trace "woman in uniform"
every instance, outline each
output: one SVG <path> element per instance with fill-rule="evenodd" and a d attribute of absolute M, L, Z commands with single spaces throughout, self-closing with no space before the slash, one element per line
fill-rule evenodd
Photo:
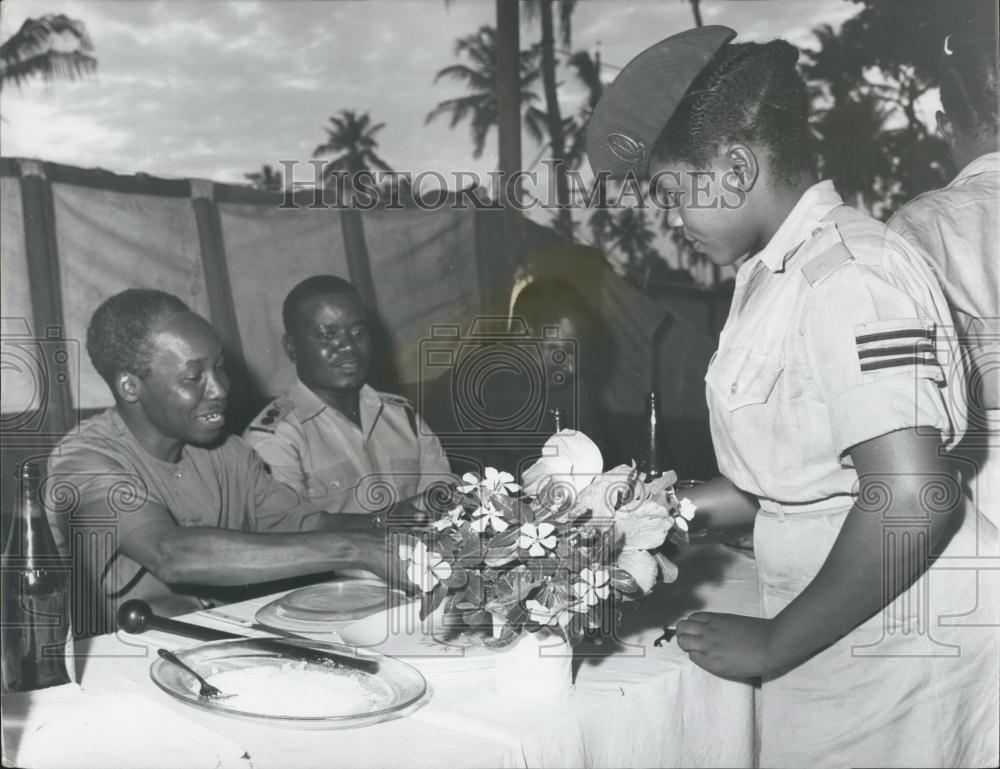
<path fill-rule="evenodd" d="M 697 251 L 721 266 L 746 258 L 739 268 L 731 311 L 705 380 L 720 477 L 688 492 L 706 524 L 721 527 L 753 520 L 763 617 L 700 612 L 677 624 L 678 643 L 696 664 L 723 677 L 762 678 L 760 766 L 996 766 L 998 721 L 996 596 L 974 571 L 996 547 L 994 529 L 961 507 L 962 496 L 941 455 L 963 435 L 966 418 L 961 404 L 965 378 L 950 334 L 947 304 L 931 273 L 908 244 L 875 220 L 845 206 L 830 182 L 817 180 L 811 151 L 806 88 L 796 71 L 797 49 L 785 42 L 732 44 L 733 30 L 708 26 L 663 40 L 632 60 L 605 93 L 587 131 L 594 172 L 645 177 Z"/>

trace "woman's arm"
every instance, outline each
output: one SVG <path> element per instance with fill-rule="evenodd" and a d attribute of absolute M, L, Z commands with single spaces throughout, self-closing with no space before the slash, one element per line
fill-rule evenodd
<path fill-rule="evenodd" d="M 758 502 L 754 496 L 742 491 L 724 476 L 717 476 L 707 482 L 682 491 L 679 496 L 689 498 L 698 508 L 695 520 L 696 525 L 716 529 L 752 522 L 758 510 Z"/>
<path fill-rule="evenodd" d="M 849 451 L 859 477 L 859 501 L 850 511 L 826 560 L 808 587 L 772 620 L 701 612 L 678 624 L 678 642 L 694 662 L 719 675 L 741 677 L 771 674 L 787 670 L 842 637 L 889 604 L 927 569 L 930 553 L 948 526 L 949 513 L 925 509 L 927 486 L 941 483 L 947 471 L 938 453 L 940 440 L 908 428 L 861 443 Z"/>

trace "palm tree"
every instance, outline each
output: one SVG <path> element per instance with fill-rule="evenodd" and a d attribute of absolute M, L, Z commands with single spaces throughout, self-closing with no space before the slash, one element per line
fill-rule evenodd
<path fill-rule="evenodd" d="M 607 206 L 597 206 L 589 218 L 588 223 L 594 242 L 599 249 L 605 250 L 605 242 L 613 223 L 613 218 Z"/>
<path fill-rule="evenodd" d="M 653 247 L 654 235 L 647 222 L 645 210 L 640 208 L 623 208 L 609 224 L 608 233 L 611 241 L 626 257 L 626 270 L 631 273 L 636 273 L 646 258 L 651 257 L 656 257 L 656 252 Z"/>
<path fill-rule="evenodd" d="M 457 57 L 466 56 L 471 62 L 451 65 L 442 69 L 436 74 L 434 82 L 446 77 L 464 81 L 471 91 L 468 95 L 442 101 L 426 116 L 427 123 L 444 114 L 451 114 L 450 128 L 465 120 L 470 119 L 474 146 L 473 156 L 478 158 L 482 155 L 489 130 L 497 125 L 499 106 L 497 87 L 498 68 L 497 59 L 496 30 L 492 27 L 484 25 L 476 33 L 456 39 L 455 52 Z M 537 141 L 541 141 L 543 113 L 532 105 L 539 98 L 530 88 L 540 74 L 536 65 L 537 51 L 533 49 L 520 52 L 520 102 L 527 107 L 523 119 L 529 132 Z"/>
<path fill-rule="evenodd" d="M 324 169 L 324 175 L 328 182 L 332 179 L 342 180 L 346 179 L 347 191 L 353 190 L 356 177 L 363 173 L 370 173 L 374 170 L 392 172 L 391 168 L 375 151 L 378 145 L 375 135 L 384 128 L 385 123 L 371 124 L 371 118 L 367 112 L 358 114 L 351 110 L 342 110 L 339 115 L 330 117 L 331 126 L 323 128 L 328 134 L 327 141 L 315 148 L 313 158 L 330 153 L 338 153 Z"/>
<path fill-rule="evenodd" d="M 858 83 L 863 82 L 863 57 L 861 52 L 842 36 L 830 24 L 824 24 L 812 31 L 820 44 L 817 50 L 805 49 L 806 61 L 803 67 L 803 73 L 808 81 L 828 83 L 829 95 L 835 103 L 844 101 L 855 91 Z"/>
<path fill-rule="evenodd" d="M 690 0 L 694 17 L 696 27 L 700 27 L 703 26 L 703 22 L 700 10 L 700 0 Z"/>
<path fill-rule="evenodd" d="M 87 33 L 84 23 L 60 14 L 26 19 L 19 30 L 0 45 L 0 89 L 9 82 L 19 87 L 33 78 L 40 77 L 46 82 L 59 79 L 72 80 L 96 72 L 97 60 L 90 53 L 93 49 L 93 45 Z"/>
<path fill-rule="evenodd" d="M 883 197 L 878 191 L 880 181 L 890 178 L 892 170 L 885 143 L 884 128 L 891 109 L 874 93 L 867 92 L 846 97 L 835 102 L 815 119 L 814 128 L 817 135 L 822 177 L 831 179 L 843 196 L 859 208 L 871 211 L 874 203 Z"/>
<path fill-rule="evenodd" d="M 603 83 L 601 79 L 601 63 L 600 52 L 596 51 L 593 57 L 586 51 L 578 51 L 569 58 L 569 65 L 574 71 L 578 79 L 587 87 L 588 93 L 587 101 L 580 109 L 567 132 L 569 146 L 566 153 L 567 163 L 570 168 L 578 168 L 582 163 L 586 148 L 586 127 L 592 113 L 603 93 Z"/>
<path fill-rule="evenodd" d="M 247 173 L 243 176 L 251 182 L 251 186 L 255 189 L 265 191 L 281 191 L 283 187 L 282 171 L 276 170 L 271 166 L 264 164 L 259 172 Z"/>
<path fill-rule="evenodd" d="M 540 41 L 541 71 L 546 108 L 544 113 L 549 140 L 548 144 L 555 169 L 556 199 L 559 209 L 555 220 L 557 229 L 569 237 L 573 228 L 569 208 L 569 188 L 566 147 L 567 125 L 562 116 L 558 98 L 556 47 L 552 0 L 533 0 L 526 5 L 529 17 L 539 14 L 541 21 L 541 37 Z M 567 49 L 571 43 L 571 19 L 576 0 L 559 0 L 558 6 L 561 43 Z"/>

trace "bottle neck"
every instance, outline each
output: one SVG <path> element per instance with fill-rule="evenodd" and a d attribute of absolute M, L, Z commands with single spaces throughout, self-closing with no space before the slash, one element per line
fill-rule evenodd
<path fill-rule="evenodd" d="M 59 552 L 46 517 L 45 510 L 39 495 L 39 484 L 37 474 L 23 473 L 20 478 L 21 484 L 19 502 L 12 523 L 10 535 L 4 553 L 7 558 L 13 557 L 30 560 L 37 558 L 58 556 Z"/>

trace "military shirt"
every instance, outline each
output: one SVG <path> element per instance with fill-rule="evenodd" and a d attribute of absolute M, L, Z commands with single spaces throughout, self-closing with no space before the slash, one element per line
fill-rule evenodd
<path fill-rule="evenodd" d="M 945 298 L 925 263 L 905 241 L 872 218 L 844 206 L 829 180 L 814 185 L 804 194 L 766 247 L 739 268 L 730 313 L 706 376 L 711 429 L 721 472 L 740 488 L 760 498 L 762 509 L 780 512 L 804 512 L 850 506 L 857 478 L 849 456 L 850 447 L 896 430 L 915 427 L 937 429 L 950 446 L 964 433 L 966 416 L 959 396 L 965 381 Z"/>
<path fill-rule="evenodd" d="M 919 196 L 902 208 L 889 222 L 889 226 L 919 247 L 941 283 L 982 381 L 978 386 L 980 394 L 977 398 L 985 408 L 1000 409 L 1000 367 L 996 364 L 1000 356 L 1000 152 L 986 153 L 968 164 L 948 186 Z"/>
<path fill-rule="evenodd" d="M 45 487 L 47 513 L 61 552 L 86 560 L 74 566 L 104 596 L 113 612 L 111 601 L 137 598 L 147 601 L 157 613 L 169 616 L 190 612 L 216 602 L 228 591 L 196 586 L 167 585 L 120 551 L 120 547 L 150 521 L 164 521 L 177 526 L 207 526 L 246 532 L 294 532 L 320 529 L 326 516 L 288 487 L 272 479 L 257 455 L 238 437 L 232 436 L 213 449 L 186 444 L 177 463 L 166 462 L 149 455 L 138 442 L 113 407 L 81 424 L 77 432 L 64 438 L 51 455 Z"/>
<path fill-rule="evenodd" d="M 394 501 L 415 496 L 436 480 L 451 481 L 450 467 L 440 442 L 404 397 L 374 391 L 368 384 L 362 387 L 359 398 L 361 427 L 322 400 L 298 380 L 286 393 L 267 406 L 245 431 L 244 437 L 271 469 L 273 475 L 307 497 L 316 507 L 331 513 L 361 513 L 378 511 Z"/>

